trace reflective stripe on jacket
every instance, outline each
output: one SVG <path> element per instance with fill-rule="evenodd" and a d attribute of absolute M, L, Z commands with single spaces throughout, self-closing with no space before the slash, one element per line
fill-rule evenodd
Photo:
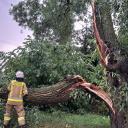
<path fill-rule="evenodd" d="M 7 103 L 12 102 L 10 103 L 15 102 L 13 103 L 17 102 L 21 102 L 19 103 L 23 102 L 23 96 L 27 94 L 28 94 L 27 88 L 25 83 L 24 82 L 20 82 L 15 80 L 12 80 L 8 87 L 9 93 Z"/>

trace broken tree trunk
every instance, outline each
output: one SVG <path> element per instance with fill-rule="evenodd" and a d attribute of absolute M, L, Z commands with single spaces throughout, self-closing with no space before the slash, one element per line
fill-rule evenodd
<path fill-rule="evenodd" d="M 112 102 L 108 94 L 102 90 L 99 86 L 89 83 L 81 77 L 77 75 L 78 76 L 71 76 L 52 86 L 41 88 L 29 89 L 29 93 L 27 97 L 26 96 L 26 101 L 27 101 L 32 104 L 37 105 L 51 105 L 63 102 L 70 100 L 71 96 L 70 97 L 71 92 L 72 92 L 76 89 L 82 89 L 83 91 L 87 91 L 94 94 L 104 101 L 110 110 L 114 115 L 115 112 Z M 1 89 L 0 94 L 0 98 L 8 99 L 7 98 L 7 89 Z"/>
<path fill-rule="evenodd" d="M 107 69 L 107 76 L 108 84 L 111 89 L 111 99 L 112 99 L 115 110 L 115 116 L 111 115 L 111 128 L 128 128 L 128 108 L 126 107 L 121 109 L 121 104 L 123 100 L 122 97 L 121 93 L 123 90 L 121 89 L 125 86 L 121 83 L 119 83 L 120 80 L 122 76 L 122 74 L 119 74 L 117 78 L 116 76 L 116 80 L 115 82 L 115 77 L 113 77 L 113 72 L 108 70 L 108 69 L 111 68 L 107 65 L 108 63 L 106 60 L 106 59 L 108 55 L 113 55 L 110 53 L 116 53 L 116 51 L 118 47 L 118 42 L 116 36 L 114 32 L 110 10 L 110 4 L 109 6 L 107 2 L 100 1 L 100 0 L 97 2 L 94 1 L 93 5 L 92 3 L 93 13 L 93 22 L 94 32 L 96 40 L 97 47 L 99 51 L 101 63 L 104 68 Z M 114 70 L 116 71 L 116 67 Z M 124 96 L 124 98 L 128 98 L 126 97 Z M 114 67 L 114 66 L 115 65 L 111 66 Z M 117 85 L 118 83 L 119 85 L 119 86 Z M 118 61 L 117 62 L 118 64 Z M 116 75 L 116 72 L 115 73 Z"/>

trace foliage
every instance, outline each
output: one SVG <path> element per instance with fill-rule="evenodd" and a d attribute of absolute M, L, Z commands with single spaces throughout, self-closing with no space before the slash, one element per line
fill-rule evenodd
<path fill-rule="evenodd" d="M 85 36 L 88 30 L 89 27 L 90 29 L 90 20 L 88 19 L 91 19 L 85 15 L 88 13 L 88 7 L 90 0 L 79 0 L 81 1 L 73 0 L 55 0 L 57 1 L 49 0 L 42 0 L 44 1 L 38 0 L 25 0 L 27 1 L 22 1 L 17 4 L 18 5 L 13 5 L 11 9 L 10 10 L 10 14 L 13 15 L 14 20 L 19 23 L 19 25 L 23 27 L 27 27 L 31 30 L 32 30 L 36 39 L 41 39 L 48 40 L 60 43 L 67 43 L 67 42 L 72 40 L 72 36 L 73 37 L 78 35 L 74 35 L 74 25 L 76 21 L 82 22 L 86 24 L 86 28 L 82 27 L 84 28 L 84 36 Z M 79 37 L 81 37 L 82 31 L 80 34 L 79 32 Z"/>
<path fill-rule="evenodd" d="M 113 90 L 112 95 L 113 101 L 116 106 L 119 110 L 120 111 L 124 110 L 123 111 L 127 110 L 128 106 L 128 89 L 127 84 L 125 84 L 121 86 L 118 88 L 118 91 L 115 87 Z"/>
<path fill-rule="evenodd" d="M 128 47 L 128 32 L 122 33 L 120 32 L 118 37 L 119 39 L 120 44 L 121 54 L 126 57 L 127 57 L 128 53 L 128 49 L 127 51 Z"/>
<path fill-rule="evenodd" d="M 3 120 L 4 105 L 2 101 L 2 99 L 0 99 L 0 124 L 2 124 Z M 1 125 L 0 126 L 1 126 Z"/>
<path fill-rule="evenodd" d="M 24 43 L 25 45 L 19 53 L 15 52 L 19 50 L 19 47 L 18 49 L 11 53 L 10 58 L 6 63 L 4 68 L 4 72 L 7 77 L 8 75 L 8 79 L 12 79 L 14 76 L 16 70 L 22 70 L 25 72 L 26 76 L 26 82 L 29 84 L 37 87 L 39 85 L 44 84 L 49 85 L 47 84 L 52 84 L 57 82 L 61 79 L 68 74 L 78 74 L 90 80 L 91 82 L 91 77 L 95 77 L 90 74 L 94 74 L 95 72 L 99 73 L 95 70 L 101 71 L 98 65 L 99 64 L 93 65 L 93 61 L 95 61 L 95 58 L 93 54 L 89 55 L 85 55 L 80 52 L 81 51 L 75 50 L 75 47 L 68 44 L 66 45 L 60 45 L 49 43 L 45 41 L 33 40 L 29 39 Z M 97 77 L 93 82 L 97 82 L 96 81 L 101 79 L 102 78 L 98 78 L 99 74 Z M 8 59 L 8 54 L 7 57 Z"/>
<path fill-rule="evenodd" d="M 121 49 L 121 54 L 125 55 L 126 57 L 128 54 L 128 50 L 127 52 L 128 44 L 128 37 L 127 39 L 128 35 L 128 1 L 126 0 L 115 0 L 113 1 L 112 2 L 113 12 L 114 20 L 114 24 L 116 28 L 116 33 L 118 33 L 118 39 L 120 44 L 119 45 L 120 51 Z"/>
<path fill-rule="evenodd" d="M 0 72 L 0 87 L 1 87 L 6 84 L 7 81 L 6 80 L 5 76 L 3 72 Z"/>
<path fill-rule="evenodd" d="M 72 97 L 71 101 L 62 105 L 65 107 L 59 106 L 57 110 L 60 110 L 73 113 L 78 114 L 85 114 L 86 112 L 90 112 L 98 114 L 107 115 L 108 115 L 109 111 L 108 109 L 101 99 L 100 99 L 94 95 L 92 94 L 87 93 L 89 92 L 84 92 L 81 90 L 75 90 L 75 91 L 71 93 L 71 97 Z"/>
<path fill-rule="evenodd" d="M 117 18 L 116 24 L 120 25 L 119 26 L 119 32 L 123 33 L 122 34 L 126 32 L 128 32 L 128 7 L 127 9 L 128 5 L 128 1 L 126 0 L 119 0 L 121 1 L 117 0 L 113 0 L 115 1 L 111 1 L 113 2 L 113 6 L 115 14 L 115 16 L 114 14 L 115 18 Z"/>
<path fill-rule="evenodd" d="M 42 1 L 42 3 L 38 0 L 28 0 L 26 1 L 22 1 L 18 3 L 18 5 L 13 6 L 12 11 L 11 9 L 11 14 L 13 14 L 14 18 L 19 24 L 19 25 L 30 28 L 32 31 L 33 29 L 34 34 L 37 39 L 42 38 L 44 39 L 46 37 L 53 40 L 59 40 L 61 43 L 62 41 L 64 42 L 68 41 L 71 36 L 73 18 L 72 20 L 72 9 L 70 5 L 71 4 L 66 1 L 62 1 L 58 0 L 54 1 L 51 0 L 47 1 Z"/>

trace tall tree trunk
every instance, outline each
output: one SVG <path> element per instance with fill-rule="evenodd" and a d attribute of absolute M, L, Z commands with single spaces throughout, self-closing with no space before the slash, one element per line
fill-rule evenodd
<path fill-rule="evenodd" d="M 101 46 L 99 44 L 101 41 L 102 45 L 105 43 L 107 43 L 103 45 L 106 46 L 105 45 L 113 52 L 117 52 L 116 51 L 118 47 L 118 43 L 117 38 L 114 31 L 112 20 L 111 16 L 110 7 L 107 2 L 103 2 L 99 0 L 98 2 L 94 2 L 94 6 L 93 10 L 94 18 L 96 24 L 96 28 L 94 23 L 94 30 L 96 38 L 98 43 L 96 44 L 98 45 L 100 56 L 100 58 L 105 60 L 104 56 L 105 57 L 107 56 L 104 50 L 101 49 L 103 48 L 99 48 Z M 124 87 L 125 89 L 125 84 L 127 83 L 118 83 L 119 85 L 119 87 L 115 87 L 115 77 L 113 77 L 113 72 L 107 71 L 107 74 L 108 84 L 110 87 L 111 93 L 111 97 L 113 101 L 114 107 L 116 111 L 115 115 L 111 114 L 110 113 L 111 123 L 111 128 L 128 128 L 128 108 L 126 107 L 122 107 L 122 103 L 123 99 L 124 98 L 127 98 L 125 97 L 126 96 L 122 97 L 122 92 Z M 117 81 L 120 81 L 121 77 L 123 77 L 122 74 L 119 74 L 117 78 L 116 76 Z M 97 37 L 98 35 L 99 33 L 99 37 Z M 97 32 L 98 34 L 95 33 Z M 109 41 L 109 45 L 108 43 Z M 115 72 L 114 74 L 116 74 Z"/>

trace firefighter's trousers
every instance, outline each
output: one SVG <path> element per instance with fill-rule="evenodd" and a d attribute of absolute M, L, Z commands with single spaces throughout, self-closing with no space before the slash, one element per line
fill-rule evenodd
<path fill-rule="evenodd" d="M 25 125 L 25 113 L 24 109 L 23 104 L 17 105 L 12 105 L 7 103 L 6 106 L 6 111 L 4 115 L 4 125 L 8 125 L 9 122 L 11 118 L 12 109 L 15 109 L 18 116 L 18 120 L 19 126 Z"/>

